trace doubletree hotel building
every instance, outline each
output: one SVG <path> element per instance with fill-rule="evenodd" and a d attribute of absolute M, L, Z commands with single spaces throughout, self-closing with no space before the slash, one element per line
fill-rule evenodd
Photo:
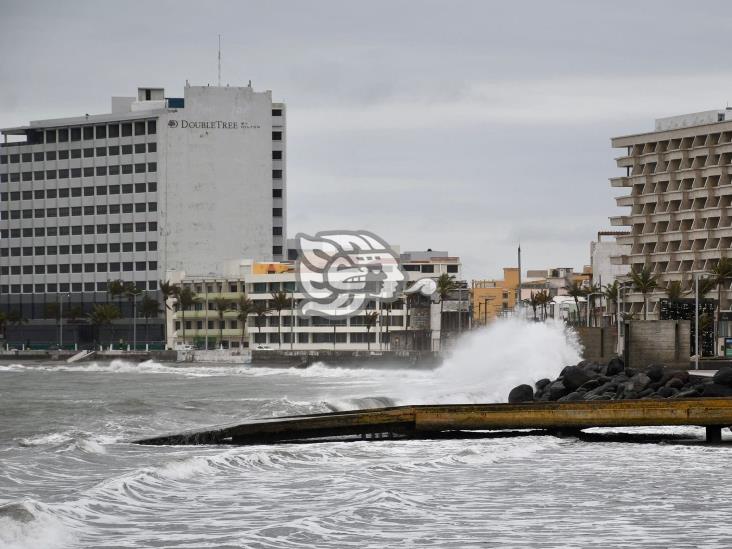
<path fill-rule="evenodd" d="M 1 129 L 3 141 L 0 151 L 0 310 L 14 313 L 7 339 L 56 342 L 58 329 L 50 303 L 89 312 L 95 303 L 108 302 L 107 281 L 121 279 L 149 292 L 158 292 L 159 281 L 166 279 L 166 271 L 182 271 L 203 275 L 220 273 L 225 262 L 244 257 L 262 261 L 282 260 L 286 235 L 286 116 L 284 103 L 272 103 L 271 91 L 257 92 L 249 87 L 185 86 L 183 97 L 168 98 L 161 88 L 139 88 L 137 97 L 112 97 L 111 113 L 35 121 L 26 126 Z M 124 318 L 115 331 L 116 338 L 130 339 L 131 304 L 121 300 Z M 64 342 L 91 337 L 71 323 L 65 322 Z M 162 340 L 162 319 L 146 330 L 150 340 Z"/>

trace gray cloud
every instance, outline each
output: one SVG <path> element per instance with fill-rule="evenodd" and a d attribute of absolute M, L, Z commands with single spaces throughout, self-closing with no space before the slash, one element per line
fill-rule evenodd
<path fill-rule="evenodd" d="M 499 276 L 502 266 L 514 264 L 516 243 L 521 240 L 527 268 L 588 263 L 589 243 L 599 229 L 608 228 L 608 216 L 620 214 L 607 179 L 618 174 L 609 137 L 650 130 L 655 117 L 722 107 L 732 98 L 732 61 L 723 55 L 732 21 L 726 2 L 632 1 L 605 3 L 580 1 L 499 3 L 474 1 L 256 2 L 130 1 L 123 3 L 0 0 L 0 114 L 3 126 L 22 124 L 32 119 L 107 111 L 111 95 L 131 94 L 138 85 L 164 85 L 171 96 L 181 92 L 186 77 L 193 83 L 216 82 L 216 34 L 223 34 L 223 80 L 241 86 L 251 78 L 256 89 L 270 89 L 289 104 L 289 232 L 366 227 L 405 249 L 443 248 L 462 256 L 469 277 Z"/>

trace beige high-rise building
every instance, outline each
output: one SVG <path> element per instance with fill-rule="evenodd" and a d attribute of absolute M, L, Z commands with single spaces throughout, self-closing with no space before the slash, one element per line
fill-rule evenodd
<path fill-rule="evenodd" d="M 612 225 L 629 227 L 629 235 L 617 237 L 617 243 L 631 245 L 629 253 L 611 259 L 614 265 L 625 265 L 628 271 L 648 266 L 660 278 L 660 287 L 650 298 L 648 318 L 659 318 L 659 299 L 665 295 L 663 288 L 670 281 L 679 279 L 688 290 L 692 287 L 693 273 L 710 270 L 721 257 L 732 256 L 732 110 L 728 108 L 660 119 L 656 120 L 654 132 L 612 138 L 612 147 L 623 149 L 623 154 L 617 158 L 617 165 L 625 170 L 625 175 L 611 179 L 612 186 L 628 188 L 629 193 L 616 199 L 618 206 L 631 208 L 627 214 L 611 218 Z M 628 293 L 625 310 L 642 316 L 643 299 L 640 294 Z M 732 296 L 728 285 L 726 304 Z"/>

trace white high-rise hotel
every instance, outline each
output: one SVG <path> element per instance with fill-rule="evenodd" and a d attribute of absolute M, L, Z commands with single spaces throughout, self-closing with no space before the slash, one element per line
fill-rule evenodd
<path fill-rule="evenodd" d="M 244 257 L 265 261 L 283 259 L 286 235 L 286 116 L 284 104 L 272 102 L 271 91 L 256 92 L 250 87 L 185 86 L 183 98 L 166 98 L 162 88 L 139 88 L 137 97 L 113 97 L 111 113 L 30 122 L 27 126 L 2 129 L 3 141 L 0 151 L 0 309 L 23 308 L 24 318 L 41 318 L 40 309 L 61 294 L 83 306 L 106 299 L 107 281 L 114 279 L 129 281 L 146 290 L 155 290 L 169 269 L 200 275 L 222 272 L 223 263 Z"/>

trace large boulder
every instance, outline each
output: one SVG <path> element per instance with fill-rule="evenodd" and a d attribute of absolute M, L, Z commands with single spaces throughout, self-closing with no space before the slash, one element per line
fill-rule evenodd
<path fill-rule="evenodd" d="M 623 359 L 620 357 L 615 357 L 608 362 L 604 369 L 604 374 L 611 377 L 618 374 L 622 373 L 624 371 L 625 367 Z"/>
<path fill-rule="evenodd" d="M 534 395 L 533 388 L 529 385 L 523 384 L 513 388 L 510 392 L 508 398 L 508 402 L 512 404 L 524 402 L 530 402 L 534 400 Z"/>
<path fill-rule="evenodd" d="M 576 401 L 583 400 L 583 394 L 580 393 L 575 391 L 568 394 L 558 399 L 558 400 L 562 402 L 571 401 Z"/>
<path fill-rule="evenodd" d="M 645 374 L 649 377 L 651 381 L 656 382 L 660 381 L 664 374 L 664 366 L 659 364 L 654 364 L 645 369 Z"/>
<path fill-rule="evenodd" d="M 643 373 L 639 373 L 631 377 L 625 384 L 625 389 L 626 393 L 631 392 L 635 392 L 639 393 L 648 387 L 651 382 L 650 377 Z"/>
<path fill-rule="evenodd" d="M 680 379 L 677 377 L 673 377 L 665 383 L 664 387 L 667 388 L 680 390 L 684 386 L 684 382 Z M 660 389 L 659 392 L 660 394 Z"/>
<path fill-rule="evenodd" d="M 714 383 L 728 387 L 732 387 L 732 367 L 727 366 L 719 369 L 714 375 L 712 379 Z"/>
<path fill-rule="evenodd" d="M 570 391 L 574 391 L 592 378 L 593 377 L 581 368 L 576 366 L 572 366 L 565 368 L 563 376 L 563 383 Z"/>
<path fill-rule="evenodd" d="M 541 391 L 545 389 L 551 382 L 551 380 L 547 378 L 543 378 L 543 379 L 538 380 L 535 384 L 537 391 Z"/>
<path fill-rule="evenodd" d="M 549 396 L 549 400 L 555 401 L 564 396 L 569 392 L 567 388 L 562 381 L 556 381 L 549 385 L 547 392 Z"/>

